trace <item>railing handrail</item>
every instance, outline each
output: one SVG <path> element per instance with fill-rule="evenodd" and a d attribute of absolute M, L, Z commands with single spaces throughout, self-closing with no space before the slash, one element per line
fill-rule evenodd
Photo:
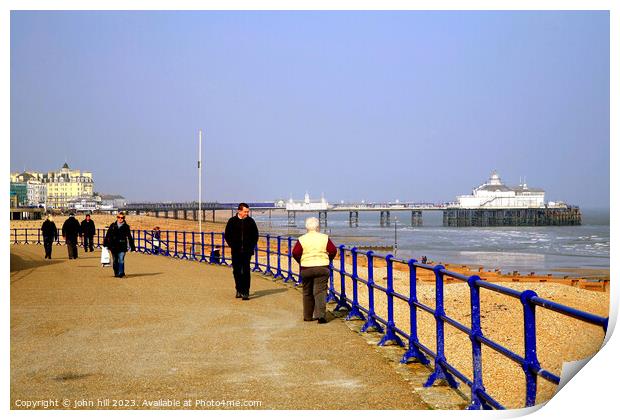
<path fill-rule="evenodd" d="M 526 406 L 535 405 L 538 377 L 559 385 L 560 377 L 541 367 L 537 357 L 535 309 L 539 307 L 583 322 L 601 327 L 606 333 L 609 318 L 582 311 L 538 296 L 531 290 L 520 291 L 479 279 L 477 275 L 469 276 L 448 270 L 440 265 L 421 264 L 414 259 L 406 260 L 396 259 L 390 254 L 385 255 L 376 254 L 372 251 L 363 252 L 354 247 L 339 245 L 340 256 L 338 268 L 330 264 L 330 279 L 327 299 L 337 301 L 334 311 L 346 309 L 348 319 L 355 317 L 366 321 L 361 331 L 373 328 L 385 333 L 378 344 L 383 345 L 392 342 L 405 347 L 401 337 L 408 341 L 408 348 L 401 361 L 405 363 L 412 357 L 424 364 L 431 364 L 426 355 L 434 360 L 434 369 L 424 386 L 431 386 L 436 380 L 445 379 L 453 388 L 458 385 L 454 377 L 471 388 L 471 409 L 489 408 L 504 409 L 503 405 L 494 399 L 483 387 L 482 373 L 481 344 L 486 346 L 522 366 L 526 380 Z M 226 245 L 223 232 L 207 232 L 160 230 L 158 245 L 153 240 L 153 230 L 141 229 L 131 229 L 139 252 L 227 265 Z M 485 289 L 519 300 L 523 306 L 525 355 L 520 355 L 485 336 L 480 325 L 479 289 Z M 294 273 L 291 262 L 292 242 L 296 237 L 266 233 L 258 235 L 265 240 L 264 247 L 257 245 L 254 251 L 254 271 L 299 284 L 301 280 L 299 270 Z M 471 327 L 448 317 L 443 309 L 443 289 L 445 276 L 468 283 L 471 295 Z M 444 323 L 469 336 L 472 343 L 473 379 L 469 378 L 447 362 L 444 353 Z M 415 274 L 417 269 L 435 272 L 435 309 L 417 301 Z M 417 310 L 421 310 L 434 316 L 436 325 L 436 353 L 417 339 Z M 410 276 L 409 298 L 393 289 L 393 263 L 407 264 Z M 11 243 L 16 244 L 41 243 L 41 229 L 31 228 L 11 228 Z M 394 322 L 393 298 L 409 303 L 411 324 L 408 332 Z M 384 293 L 387 298 L 387 320 L 377 315 L 374 310 L 374 290 Z M 387 268 L 386 287 L 375 283 L 373 260 L 383 260 Z M 369 293 L 369 308 L 362 307 L 358 300 L 358 283 L 366 287 Z M 357 261 L 361 256 L 368 259 L 368 280 L 358 276 Z M 106 228 L 96 228 L 97 247 L 101 247 Z M 346 278 L 351 279 L 353 294 L 352 299 L 346 296 Z M 335 289 L 334 273 L 338 273 L 340 278 L 340 292 Z M 351 272 L 347 272 L 346 254 L 351 256 Z M 282 252 L 282 242 L 286 242 L 286 253 Z M 209 258 L 205 254 L 206 243 L 210 251 Z M 261 262 L 259 255 L 262 251 L 266 262 Z M 200 254 L 196 254 L 196 245 L 200 245 Z M 37 231 L 36 240 L 34 233 L 29 237 L 29 231 Z M 60 228 L 56 244 L 60 244 Z M 282 261 L 283 257 L 288 260 L 287 265 Z M 272 264 L 273 256 L 277 260 Z"/>

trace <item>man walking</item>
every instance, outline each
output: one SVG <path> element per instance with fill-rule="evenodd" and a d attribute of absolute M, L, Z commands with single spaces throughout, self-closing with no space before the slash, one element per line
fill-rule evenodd
<path fill-rule="evenodd" d="M 65 241 L 67 246 L 69 259 L 78 259 L 77 243 L 78 237 L 81 233 L 80 223 L 75 219 L 73 211 L 71 212 L 68 219 L 63 223 L 62 230 L 62 236 Z"/>
<path fill-rule="evenodd" d="M 94 252 L 93 239 L 94 235 L 96 231 L 94 222 L 91 218 L 90 214 L 86 214 L 85 219 L 81 223 L 81 233 L 83 240 L 84 251 L 87 252 L 90 250 L 90 252 Z"/>
<path fill-rule="evenodd" d="M 53 242 L 58 239 L 58 233 L 57 228 L 52 217 L 49 213 L 43 223 L 41 229 L 43 237 L 45 253 L 45 259 L 51 259 L 52 250 L 53 246 Z"/>
<path fill-rule="evenodd" d="M 245 203 L 239 203 L 238 208 L 237 215 L 230 218 L 227 223 L 225 230 L 225 239 L 228 245 L 231 249 L 231 253 L 236 292 L 236 298 L 242 298 L 242 300 L 249 300 L 250 283 L 251 279 L 250 272 L 250 261 L 258 241 L 259 232 L 256 223 L 249 215 L 249 206 Z"/>
<path fill-rule="evenodd" d="M 108 229 L 104 240 L 104 244 L 109 250 L 112 255 L 113 263 L 114 276 L 121 278 L 125 276 L 124 267 L 124 261 L 125 255 L 128 250 L 128 244 L 132 252 L 135 252 L 135 247 L 134 242 L 129 225 L 125 221 L 125 214 L 121 212 L 117 216 L 117 221 L 111 224 Z"/>

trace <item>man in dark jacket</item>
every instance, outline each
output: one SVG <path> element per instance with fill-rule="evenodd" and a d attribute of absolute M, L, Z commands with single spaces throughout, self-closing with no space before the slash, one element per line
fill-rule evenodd
<path fill-rule="evenodd" d="M 258 241 L 259 234 L 257 226 L 254 220 L 249 216 L 249 206 L 245 203 L 239 203 L 237 215 L 228 220 L 225 230 L 225 239 L 231 250 L 231 254 L 236 290 L 236 298 L 241 298 L 244 300 L 249 300 L 250 281 L 250 261 Z"/>
<path fill-rule="evenodd" d="M 41 229 L 43 237 L 45 253 L 45 259 L 51 259 L 52 249 L 53 242 L 58 239 L 58 233 L 57 228 L 53 220 L 52 216 L 48 214 L 45 221 L 43 223 Z"/>
<path fill-rule="evenodd" d="M 81 223 L 81 233 L 83 240 L 83 244 L 85 252 L 94 252 L 93 240 L 96 230 L 94 222 L 91 218 L 90 214 L 86 214 L 85 219 Z"/>
<path fill-rule="evenodd" d="M 80 223 L 75 218 L 73 212 L 71 212 L 68 219 L 63 223 L 62 230 L 62 236 L 66 243 L 68 249 L 68 253 L 69 259 L 78 259 L 77 243 L 78 237 L 81 233 Z"/>
<path fill-rule="evenodd" d="M 135 252 L 135 247 L 134 242 L 129 225 L 125 221 L 125 217 L 124 213 L 120 212 L 117 216 L 117 221 L 111 224 L 108 229 L 104 240 L 104 244 L 109 250 L 112 255 L 114 273 L 115 277 L 121 278 L 125 276 L 124 267 L 124 259 L 125 255 L 128 250 L 128 244 L 132 252 Z"/>

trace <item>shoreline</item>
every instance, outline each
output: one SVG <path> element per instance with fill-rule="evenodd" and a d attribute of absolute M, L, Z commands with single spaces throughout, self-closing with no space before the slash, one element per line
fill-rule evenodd
<path fill-rule="evenodd" d="M 596 282 L 610 282 L 610 268 L 596 268 L 562 267 L 536 272 L 519 273 L 515 271 L 503 272 L 494 267 L 488 266 L 461 264 L 457 262 L 436 261 L 429 260 L 429 264 L 440 264 L 458 272 L 474 274 L 484 273 L 491 281 L 514 281 L 511 279 L 517 278 L 521 281 L 574 280 L 580 280 Z M 153 216 L 135 215 L 129 214 L 126 219 L 132 229 L 143 230 L 151 230 L 158 225 L 162 231 L 191 231 L 198 232 L 198 221 L 178 219 L 157 218 Z M 364 252 L 372 247 L 369 243 L 377 238 L 361 235 L 331 234 L 331 238 L 350 247 L 355 246 Z M 203 232 L 223 232 L 227 221 L 231 214 L 229 210 L 216 211 L 215 223 L 211 220 L 202 222 Z M 260 231 L 264 233 L 298 236 L 306 232 L 304 228 L 286 228 L 270 226 L 269 232 L 265 232 L 266 222 L 257 222 Z M 24 228 L 39 229 L 43 220 L 11 220 L 9 228 Z M 115 216 L 108 214 L 93 214 L 92 218 L 95 222 L 97 228 L 105 228 L 115 220 Z M 53 218 L 59 230 L 64 220 L 69 216 L 57 216 Z M 390 249 L 374 249 L 375 254 L 384 255 L 391 253 Z M 409 259 L 402 255 L 397 255 L 395 259 Z M 270 245 L 275 251 L 276 245 L 274 240 Z M 76 217 L 80 222 L 84 217 L 78 214 Z M 286 240 L 283 244 L 283 252 L 286 248 Z M 264 240 L 260 243 L 264 246 Z M 364 260 L 360 256 L 360 261 Z"/>

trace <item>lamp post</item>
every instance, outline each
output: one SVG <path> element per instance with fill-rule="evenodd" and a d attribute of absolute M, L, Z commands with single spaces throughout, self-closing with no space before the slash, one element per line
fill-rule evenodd
<path fill-rule="evenodd" d="M 399 218 L 395 217 L 394 222 L 394 240 L 393 253 L 395 257 L 397 252 L 398 247 L 397 236 L 397 227 L 398 219 Z"/>
<path fill-rule="evenodd" d="M 201 200 L 202 202 L 201 185 L 201 160 L 202 138 L 202 130 L 199 130 L 199 146 L 198 163 L 197 167 L 198 167 L 198 209 L 199 231 L 199 233 L 202 234 Z"/>

